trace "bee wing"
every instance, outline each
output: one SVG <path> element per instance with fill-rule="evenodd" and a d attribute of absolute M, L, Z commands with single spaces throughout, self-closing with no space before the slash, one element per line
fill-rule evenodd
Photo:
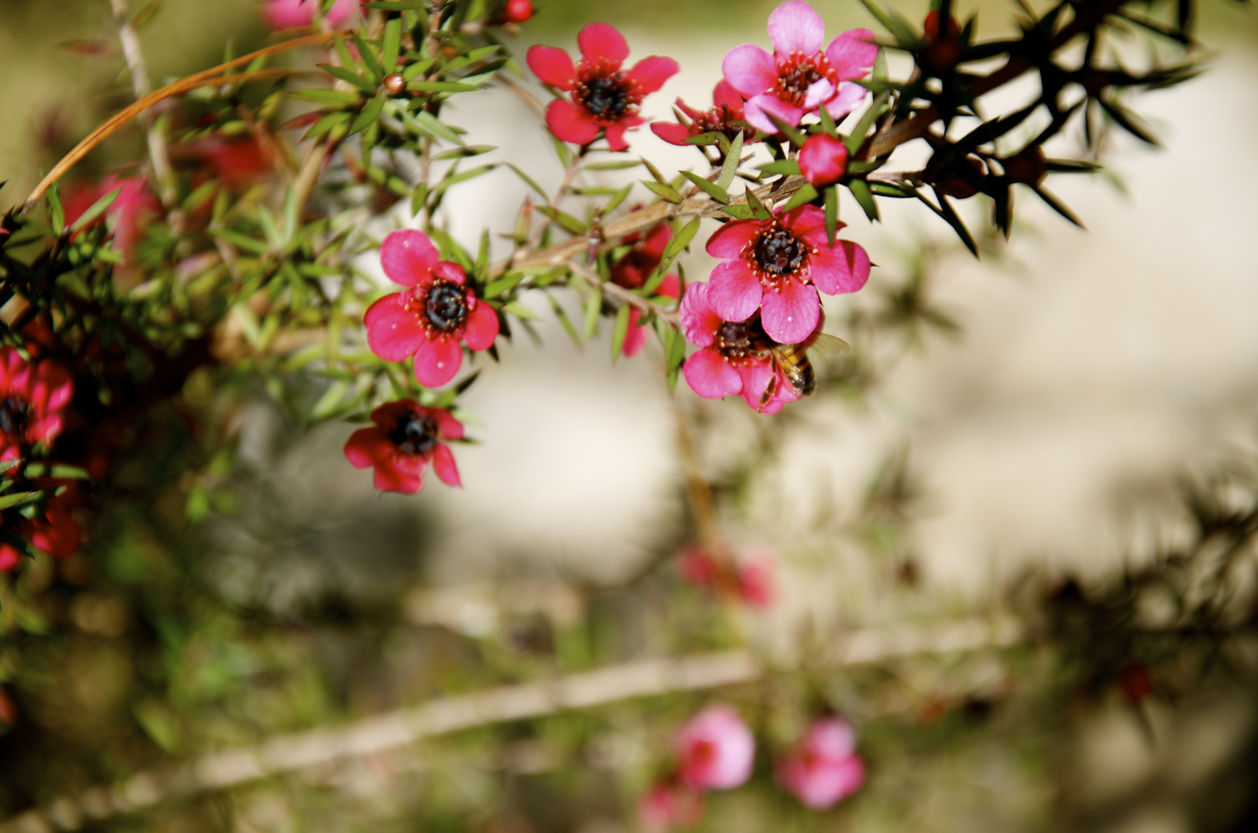
<path fill-rule="evenodd" d="M 816 340 L 809 346 L 808 351 L 823 355 L 833 355 L 850 349 L 850 345 L 842 339 L 825 333 L 817 334 Z"/>

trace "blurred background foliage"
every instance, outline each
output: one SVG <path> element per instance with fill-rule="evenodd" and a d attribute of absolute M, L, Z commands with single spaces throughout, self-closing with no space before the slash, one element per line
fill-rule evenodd
<path fill-rule="evenodd" d="M 222 389 L 200 372 L 189 379 L 179 403 L 152 414 L 144 453 L 130 462 L 83 552 L 60 563 L 41 556 L 15 580 L 0 583 L 0 818 L 51 805 L 41 823 L 67 829 L 248 830 L 616 831 L 635 828 L 637 798 L 666 767 L 671 731 L 714 695 L 703 692 L 630 700 L 570 714 L 512 721 L 206 792 L 114 805 L 99 821 L 58 799 L 216 750 L 251 746 L 281 734 L 333 727 L 435 698 L 557 677 L 643 657 L 751 647 L 797 661 L 827 648 L 836 609 L 840 632 L 907 623 L 927 629 L 949 616 L 1014 614 L 1026 627 L 1014 644 L 903 657 L 844 668 L 808 664 L 719 692 L 751 722 L 764 746 L 751 785 L 710 799 L 704 830 L 1250 830 L 1258 823 L 1254 537 L 1258 530 L 1258 472 L 1240 455 L 1215 475 L 1182 487 L 1182 516 L 1191 531 L 1130 565 L 1110 551 L 1086 555 L 1111 567 L 1078 579 L 1030 571 L 977 603 L 923 592 L 911 526 L 927 512 L 908 450 L 891 455 L 867 478 L 855 504 L 817 490 L 808 557 L 844 587 L 820 602 L 830 618 L 793 617 L 783 652 L 771 622 L 684 583 L 670 559 L 686 536 L 684 519 L 668 518 L 643 533 L 649 566 L 608 582 L 559 567 L 525 570 L 493 565 L 468 586 L 433 582 L 432 553 L 443 540 L 439 508 L 362 489 L 336 454 L 345 432 L 310 433 L 247 378 Z M 0 0 L 0 69 L 7 115 L 0 123 L 0 197 L 10 206 L 81 136 L 130 96 L 106 2 Z M 907 353 L 940 343 L 959 325 L 931 300 L 932 282 L 966 256 L 949 243 L 908 251 L 889 279 L 841 318 L 857 350 L 825 367 L 822 397 L 854 404 Z M 183 75 L 267 43 L 253 0 L 163 0 L 141 35 L 154 79 Z M 774 785 L 771 759 L 823 708 L 859 722 L 871 779 L 860 794 L 829 813 L 808 812 Z M 758 32 L 775 2 L 589 3 L 543 1 L 523 40 L 570 43 L 572 31 L 594 17 L 625 27 L 725 40 L 730 32 Z M 775 498 L 761 475 L 782 452 L 782 439 L 826 427 L 803 411 L 732 434 L 757 440 L 722 454 L 720 432 L 699 452 L 713 464 L 715 493 L 744 527 Z M 1234 50 L 1254 41 L 1254 17 L 1228 3 L 1204 4 L 1202 39 Z M 122 132 L 81 166 L 88 177 L 143 157 L 141 132 Z M 818 3 L 832 30 L 870 23 L 857 3 Z M 1007 25 L 1007 6 L 993 0 L 958 10 L 977 9 L 989 35 Z M 165 484 L 156 500 L 126 491 L 127 480 Z M 718 410 L 695 412 L 700 433 L 730 420 Z M 984 253 L 999 264 L 1002 244 L 987 238 Z M 920 21 L 927 4 L 904 3 L 905 15 Z M 680 502 L 681 484 L 669 480 L 664 501 Z M 474 523 L 494 524 L 491 504 Z"/>

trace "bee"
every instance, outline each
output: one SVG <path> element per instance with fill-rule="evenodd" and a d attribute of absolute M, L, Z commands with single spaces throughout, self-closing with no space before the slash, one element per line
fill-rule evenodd
<path fill-rule="evenodd" d="M 764 343 L 758 346 L 759 355 L 766 356 L 772 362 L 775 372 L 761 397 L 759 407 L 762 411 L 778 392 L 779 379 L 783 381 L 800 397 L 811 395 L 816 390 L 816 375 L 807 353 L 808 348 L 827 354 L 834 354 L 849 349 L 850 345 L 842 339 L 820 332 L 810 341 L 799 344 L 783 344 L 771 341 L 765 335 Z"/>

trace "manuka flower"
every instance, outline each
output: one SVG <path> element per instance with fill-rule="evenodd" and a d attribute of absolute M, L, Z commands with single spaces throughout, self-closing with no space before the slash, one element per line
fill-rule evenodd
<path fill-rule="evenodd" d="M 314 13 L 321 0 L 267 0 L 260 10 L 267 25 L 273 32 L 291 28 L 311 26 L 314 20 Z M 351 0 L 336 0 L 324 18 L 331 28 L 341 28 L 354 16 L 354 6 Z"/>
<path fill-rule="evenodd" d="M 618 285 L 630 289 L 639 289 L 662 260 L 664 251 L 673 235 L 670 225 L 662 222 L 643 238 L 639 235 L 631 235 L 625 238 L 626 243 L 632 244 L 632 248 L 610 267 L 610 281 Z M 636 355 L 646 343 L 647 336 L 646 327 L 640 324 L 641 312 L 635 308 L 630 308 L 628 327 L 622 346 L 622 352 L 627 358 Z M 659 295 L 675 299 L 679 297 L 681 290 L 680 279 L 676 273 L 668 273 L 654 292 Z"/>
<path fill-rule="evenodd" d="M 777 769 L 777 780 L 804 804 L 812 809 L 828 809 L 845 797 L 857 791 L 864 782 L 866 766 L 856 752 L 856 733 L 849 724 L 837 717 L 828 717 L 814 722 L 796 747 L 781 760 Z"/>
<path fill-rule="evenodd" d="M 586 25 L 578 35 L 578 44 L 583 57 L 575 66 L 567 52 L 559 48 L 540 45 L 530 46 L 526 58 L 529 67 L 543 82 L 570 94 L 570 100 L 556 99 L 549 104 L 546 113 L 547 126 L 558 139 L 583 146 L 591 144 L 603 132 L 612 151 L 624 151 L 628 146 L 624 136 L 625 131 L 646 121 L 637 115 L 639 104 L 646 95 L 659 89 L 667 79 L 679 71 L 678 64 L 670 58 L 655 56 L 645 58 L 626 71 L 620 68 L 628 54 L 628 47 L 622 35 L 611 25 L 597 22 Z"/>
<path fill-rule="evenodd" d="M 695 826 L 702 820 L 704 813 L 703 795 L 682 785 L 668 782 L 658 782 L 640 799 L 638 811 L 643 829 L 652 833 L 663 833 L 674 828 L 689 828 Z"/>
<path fill-rule="evenodd" d="M 727 705 L 717 704 L 706 708 L 681 727 L 673 740 L 678 760 L 678 771 L 681 781 L 693 790 L 730 789 L 739 786 L 749 779 L 754 761 L 755 743 L 753 735 L 735 711 Z"/>
<path fill-rule="evenodd" d="M 82 535 L 73 513 L 83 502 L 77 483 L 62 479 L 40 478 L 34 482 L 34 488 L 45 491 L 54 491 L 59 488 L 66 487 L 62 493 L 48 498 L 40 513 L 31 518 L 17 517 L 13 525 L 15 533 L 30 543 L 33 547 L 59 559 L 67 558 L 79 550 Z M 21 561 L 22 555 L 17 548 L 8 543 L 0 543 L 0 573 L 14 569 Z"/>
<path fill-rule="evenodd" d="M 755 135 L 755 129 L 739 122 L 745 121 L 744 108 L 744 98 L 724 78 L 716 86 L 713 93 L 714 107 L 706 111 L 698 111 L 686 105 L 679 97 L 676 101 L 676 106 L 691 121 L 678 123 L 653 122 L 650 129 L 661 139 L 675 145 L 686 145 L 689 138 L 711 132 L 722 133 L 732 141 L 741 133 L 744 137 L 744 142 L 750 142 Z"/>
<path fill-rule="evenodd" d="M 771 55 L 753 44 L 744 44 L 731 50 L 723 61 L 723 76 L 746 99 L 746 120 L 758 128 L 772 134 L 780 130 L 767 115 L 768 112 L 792 126 L 800 124 L 801 118 L 823 106 L 836 121 L 854 110 L 864 98 L 866 90 L 857 84 L 845 83 L 865 76 L 874 62 L 877 50 L 871 31 L 864 29 L 849 30 L 833 40 L 822 53 L 825 23 L 813 8 L 801 0 L 789 0 L 770 13 L 768 30 L 775 52 Z"/>
<path fill-rule="evenodd" d="M 0 460 L 8 460 L 20 457 L 25 449 L 36 443 L 50 444 L 61 431 L 63 424 L 62 412 L 72 397 L 73 383 L 69 374 L 60 366 L 48 361 L 41 361 L 33 364 L 25 360 L 15 347 L 0 347 Z"/>
<path fill-rule="evenodd" d="M 740 321 L 728 321 L 717 314 L 711 304 L 712 284 L 698 283 L 688 286 L 680 307 L 683 334 L 689 342 L 702 348 L 687 359 L 682 369 L 688 384 L 697 394 L 706 398 L 720 398 L 737 393 L 750 407 L 767 414 L 777 413 L 785 403 L 800 397 L 773 360 L 771 348 L 776 343 L 767 336 L 761 324 L 759 311 Z M 799 343 L 806 347 L 820 331 L 824 319 L 819 315 L 814 331 Z M 765 393 L 776 375 L 776 388 L 768 401 L 764 401 Z"/>
<path fill-rule="evenodd" d="M 114 244 L 116 249 L 122 253 L 126 263 L 132 263 L 135 246 L 152 218 L 160 212 L 161 204 L 149 187 L 147 180 L 141 176 L 123 177 L 112 173 L 95 185 L 77 185 L 67 188 L 64 204 L 65 221 L 68 227 L 102 197 L 116 190 L 122 189 L 105 213 L 106 217 L 114 218 Z M 101 222 L 103 218 L 98 218 L 93 222 Z"/>
<path fill-rule="evenodd" d="M 378 490 L 414 494 L 422 487 L 422 471 L 430 461 L 440 480 L 452 486 L 462 486 L 452 453 L 444 441 L 461 439 L 464 433 L 462 425 L 445 410 L 424 408 L 413 400 L 405 399 L 387 403 L 375 409 L 370 416 L 374 426 L 355 431 L 344 446 L 344 455 L 355 468 L 374 467 L 374 485 Z"/>
<path fill-rule="evenodd" d="M 495 311 L 476 296 L 472 288 L 465 285 L 466 275 L 462 266 L 440 260 L 437 250 L 427 236 L 417 230 L 399 230 L 388 235 L 381 247 L 381 261 L 386 275 L 396 283 L 410 289 L 384 296 L 372 304 L 365 313 L 368 343 L 374 354 L 388 361 L 400 361 L 414 355 L 414 369 L 417 380 L 426 387 L 441 386 L 452 379 L 462 364 L 462 340 L 475 352 L 492 346 L 499 332 L 499 322 Z"/>
<path fill-rule="evenodd" d="M 759 308 L 764 330 L 773 341 L 783 344 L 803 343 L 816 328 L 821 317 L 818 290 L 827 294 L 851 293 L 863 287 L 869 277 L 870 261 L 866 251 L 856 243 L 836 239 L 833 248 L 828 245 L 823 211 L 808 204 L 764 220 L 750 219 L 727 222 L 707 241 L 707 253 L 725 260 L 712 270 L 707 298 L 713 311 L 727 321 L 745 321 Z"/>

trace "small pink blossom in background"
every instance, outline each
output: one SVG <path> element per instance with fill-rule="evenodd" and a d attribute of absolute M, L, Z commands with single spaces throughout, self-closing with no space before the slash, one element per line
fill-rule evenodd
<path fill-rule="evenodd" d="M 531 0 L 506 0 L 500 13 L 504 22 L 520 24 L 524 23 L 531 19 L 534 14 L 534 8 Z"/>
<path fill-rule="evenodd" d="M 732 572 L 722 566 L 714 556 L 700 546 L 690 544 L 677 552 L 677 569 L 683 579 L 696 587 L 733 595 L 750 607 L 765 608 L 771 605 L 774 599 L 773 582 L 773 561 L 767 553 L 759 553 L 735 566 Z"/>
<path fill-rule="evenodd" d="M 866 89 L 852 82 L 868 74 L 877 54 L 873 33 L 866 29 L 849 30 L 833 40 L 822 53 L 824 21 L 810 5 L 800 0 L 788 0 L 772 12 L 768 21 L 768 32 L 775 51 L 773 56 L 753 44 L 743 44 L 731 50 L 723 61 L 723 76 L 746 99 L 746 120 L 771 135 L 780 132 L 767 113 L 793 126 L 823 105 L 836 121 L 852 111 L 865 99 Z"/>
<path fill-rule="evenodd" d="M 73 381 L 68 371 L 53 362 L 47 361 L 28 362 L 13 346 L 0 347 L 0 460 L 18 459 L 28 447 L 39 442 L 49 446 L 63 429 L 63 411 L 73 397 Z"/>
<path fill-rule="evenodd" d="M 750 607 L 763 609 L 771 606 L 774 600 L 773 561 L 767 554 L 760 553 L 741 563 L 737 568 L 736 583 L 739 598 Z"/>
<path fill-rule="evenodd" d="M 755 135 L 755 129 L 735 122 L 745 122 L 744 98 L 723 78 L 716 86 L 713 93 L 714 107 L 706 111 L 699 111 L 687 106 L 679 97 L 674 105 L 690 119 L 690 124 L 658 122 L 651 123 L 651 129 L 658 137 L 671 144 L 685 146 L 688 138 L 710 132 L 721 132 L 732 141 L 741 133 L 745 143 L 750 143 Z"/>
<path fill-rule="evenodd" d="M 644 829 L 653 833 L 660 833 L 675 828 L 686 828 L 695 826 L 702 820 L 704 813 L 703 795 L 676 783 L 660 782 L 652 786 L 639 802 L 638 813 Z"/>
<path fill-rule="evenodd" d="M 371 413 L 373 426 L 355 431 L 343 448 L 346 458 L 356 468 L 374 468 L 374 486 L 380 490 L 413 494 L 422 488 L 422 474 L 425 467 L 431 462 L 439 478 L 449 485 L 459 487 L 461 483 L 454 457 L 445 441 L 461 439 L 464 435 L 463 425 L 445 410 L 423 407 L 413 400 L 406 399 L 383 404 Z"/>
<path fill-rule="evenodd" d="M 388 234 L 381 247 L 381 262 L 386 275 L 394 282 L 409 289 L 381 297 L 369 307 L 364 316 L 369 347 L 378 356 L 388 361 L 401 361 L 413 355 L 415 376 L 423 386 L 432 387 L 443 385 L 456 375 L 462 363 L 462 341 L 473 351 L 485 350 L 493 344 L 499 332 L 497 313 L 467 286 L 465 271 L 457 264 L 439 260 L 437 249 L 426 235 L 416 230 L 404 229 Z"/>
<path fill-rule="evenodd" d="M 135 245 L 151 219 L 161 211 L 161 203 L 150 189 L 147 180 L 139 176 L 125 178 L 112 173 L 95 185 L 74 185 L 67 188 L 64 200 L 65 221 L 69 226 L 102 197 L 116 190 L 122 189 L 102 217 L 93 222 L 101 222 L 105 217 L 114 218 L 114 245 L 123 255 L 125 262 L 131 263 Z"/>
<path fill-rule="evenodd" d="M 845 174 L 848 160 L 848 151 L 846 145 L 835 137 L 823 134 L 814 134 L 807 139 L 799 154 L 798 161 L 801 172 L 805 180 L 815 187 L 820 188 L 836 182 Z"/>
<path fill-rule="evenodd" d="M 735 711 L 727 705 L 717 704 L 706 708 L 692 718 L 678 730 L 673 743 L 677 758 L 680 778 L 686 785 L 696 790 L 717 789 L 729 789 L 742 785 L 750 776 L 754 762 L 755 742 L 751 732 Z"/>
<path fill-rule="evenodd" d="M 848 723 L 837 717 L 818 719 L 809 728 L 796 747 L 780 760 L 777 770 L 777 780 L 804 804 L 812 809 L 828 809 L 860 788 L 865 780 L 865 765 L 856 752 L 856 733 Z"/>
<path fill-rule="evenodd" d="M 868 280 L 870 269 L 869 255 L 858 243 L 836 239 L 832 248 L 828 243 L 823 210 L 807 204 L 785 213 L 776 212 L 769 220 L 748 219 L 728 222 L 714 233 L 705 247 L 710 255 L 724 260 L 712 270 L 707 301 L 714 313 L 726 321 L 744 321 L 759 309 L 764 332 L 774 341 L 783 344 L 801 344 L 815 332 L 822 317 L 818 291 L 831 295 L 858 291 Z"/>
<path fill-rule="evenodd" d="M 62 493 L 48 498 L 38 514 L 31 518 L 18 517 L 13 525 L 14 531 L 34 547 L 58 559 L 65 559 L 80 550 L 81 534 L 78 524 L 72 514 L 82 503 L 82 497 L 77 482 L 63 479 L 39 478 L 34 483 L 35 488 L 42 491 L 54 491 L 61 487 L 68 487 Z M 0 574 L 14 569 L 22 560 L 22 553 L 9 543 L 0 543 Z"/>
<path fill-rule="evenodd" d="M 314 21 L 315 12 L 320 0 L 266 0 L 260 11 L 265 22 L 272 31 L 311 26 Z M 355 16 L 355 5 L 353 0 L 337 0 L 323 18 L 331 28 L 341 28 Z"/>
<path fill-rule="evenodd" d="M 669 223 L 660 223 L 644 237 L 639 234 L 627 236 L 623 242 L 633 245 L 629 251 L 610 267 L 609 274 L 611 282 L 629 289 L 640 289 L 662 260 L 664 251 L 673 236 Z M 626 357 L 633 357 L 644 347 L 647 339 L 647 328 L 640 324 L 641 311 L 636 308 L 630 308 L 628 326 L 621 350 Z M 680 277 L 675 273 L 668 273 L 655 290 L 655 294 L 675 299 L 681 295 Z"/>
<path fill-rule="evenodd" d="M 575 66 L 568 52 L 555 47 L 536 45 L 529 48 L 526 57 L 527 65 L 543 82 L 571 94 L 569 99 L 556 99 L 549 104 L 546 111 L 547 127 L 560 140 L 583 146 L 591 144 L 600 134 L 605 135 L 610 151 L 625 151 L 628 146 L 623 133 L 645 122 L 638 114 L 639 104 L 647 94 L 657 91 L 679 68 L 675 61 L 667 57 L 653 56 L 645 58 L 626 71 L 620 68 L 628 55 L 628 46 L 622 35 L 608 23 L 587 24 L 578 35 L 578 44 L 583 57 Z"/>

